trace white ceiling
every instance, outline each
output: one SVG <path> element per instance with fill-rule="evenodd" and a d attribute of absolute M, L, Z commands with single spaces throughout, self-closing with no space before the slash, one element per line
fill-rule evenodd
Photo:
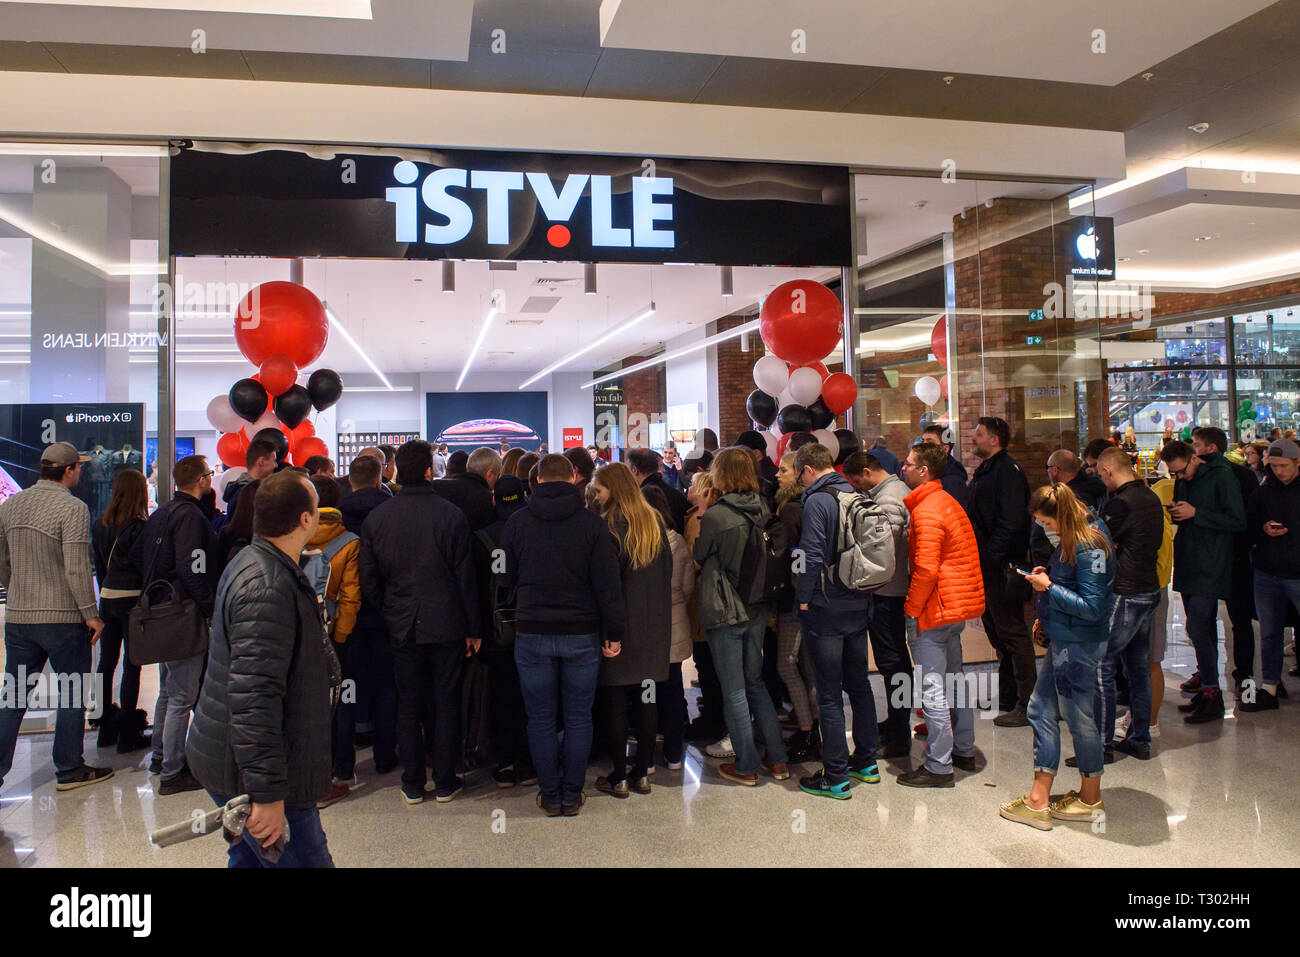
<path fill-rule="evenodd" d="M 1111 85 L 1115 85 L 1271 4 L 1274 0 L 1097 0 L 1081 6 L 1055 0 L 983 0 L 979 3 L 961 3 L 950 0 L 877 0 L 869 5 L 857 0 L 804 0 L 799 4 L 756 3 L 750 0 L 603 0 L 601 7 L 602 44 L 607 47 L 851 64 Z M 804 30 L 806 52 L 795 51 L 792 32 Z M 1094 52 L 1094 31 L 1105 30 L 1105 52 Z"/>

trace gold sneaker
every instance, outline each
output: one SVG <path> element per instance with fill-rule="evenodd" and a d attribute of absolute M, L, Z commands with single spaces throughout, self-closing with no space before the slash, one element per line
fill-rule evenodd
<path fill-rule="evenodd" d="M 1064 821 L 1095 823 L 1105 821 L 1104 801 L 1099 800 L 1096 804 L 1088 804 L 1082 801 L 1076 791 L 1071 790 L 1059 801 L 1050 804 L 1050 814 L 1052 818 Z"/>
<path fill-rule="evenodd" d="M 1051 830 L 1053 826 L 1052 821 L 1052 812 L 1050 807 L 1039 810 L 1030 808 L 1027 804 L 1027 795 L 1023 795 L 1011 803 L 1001 805 L 999 810 L 1000 816 L 1008 820 L 1028 825 L 1041 830 Z"/>

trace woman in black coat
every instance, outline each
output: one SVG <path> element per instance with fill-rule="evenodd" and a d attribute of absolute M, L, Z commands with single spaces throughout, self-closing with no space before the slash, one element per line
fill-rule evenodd
<path fill-rule="evenodd" d="M 672 553 L 662 518 L 645 500 L 630 470 L 619 462 L 599 469 L 591 479 L 600 508 L 619 544 L 621 573 L 628 625 L 618 655 L 602 659 L 598 684 L 606 719 L 607 740 L 613 765 L 609 776 L 597 778 L 596 788 L 619 798 L 627 798 L 631 790 L 647 795 L 651 790 L 647 774 L 654 754 L 658 715 L 654 684 L 668 679 L 671 638 L 672 580 Z M 636 716 L 637 754 L 629 776 L 626 755 L 627 716 L 631 706 Z"/>

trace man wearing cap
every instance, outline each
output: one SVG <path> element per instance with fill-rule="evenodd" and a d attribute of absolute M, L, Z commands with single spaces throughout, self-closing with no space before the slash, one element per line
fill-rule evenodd
<path fill-rule="evenodd" d="M 83 757 L 86 685 L 91 669 L 91 649 L 105 626 L 98 613 L 93 586 L 90 553 L 90 520 L 87 506 L 70 493 L 81 477 L 81 463 L 89 460 L 68 442 L 58 442 L 43 450 L 40 477 L 35 485 L 0 503 L 0 584 L 8 590 L 4 632 L 6 654 L 4 686 L 0 691 L 0 785 L 11 768 L 19 729 L 26 709 L 29 686 L 50 662 L 61 696 L 80 689 L 79 701 L 59 701 L 53 747 L 57 791 L 68 790 L 100 782 L 114 775 L 112 769 L 86 766 Z"/>
<path fill-rule="evenodd" d="M 1260 624 L 1262 683 L 1249 695 L 1244 688 L 1239 711 L 1251 712 L 1277 709 L 1283 654 L 1283 632 L 1289 604 L 1300 613 L 1300 480 L 1300 445 L 1291 439 L 1279 438 L 1270 445 L 1267 460 L 1273 474 L 1251 495 L 1247 512 L 1247 532 L 1251 541 L 1251 558 L 1254 569 L 1254 596 Z"/>

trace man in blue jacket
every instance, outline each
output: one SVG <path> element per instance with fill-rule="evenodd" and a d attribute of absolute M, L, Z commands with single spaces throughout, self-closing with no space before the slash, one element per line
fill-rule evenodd
<path fill-rule="evenodd" d="M 844 477 L 834 471 L 834 459 L 827 447 L 817 443 L 802 447 L 795 455 L 794 471 L 804 484 L 802 532 L 795 561 L 804 568 L 797 576 L 796 594 L 803 632 L 814 666 L 820 716 L 824 769 L 800 780 L 801 791 L 837 799 L 850 799 L 849 778 L 877 784 L 880 780 L 876 756 L 878 736 L 874 698 L 869 679 L 868 634 L 874 603 L 870 593 L 850 591 L 832 581 L 827 571 L 838 561 L 836 547 L 839 531 L 839 494 L 860 495 Z M 843 697 L 848 692 L 853 714 L 854 753 L 851 757 L 847 747 Z"/>

